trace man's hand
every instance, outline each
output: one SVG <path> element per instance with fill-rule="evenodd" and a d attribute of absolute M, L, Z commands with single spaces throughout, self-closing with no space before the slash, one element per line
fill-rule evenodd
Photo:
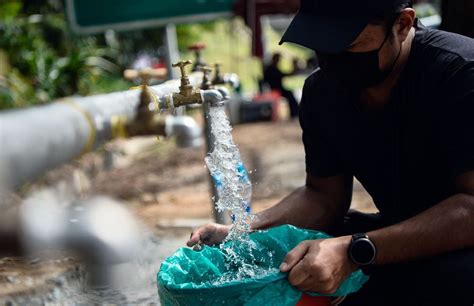
<path fill-rule="evenodd" d="M 200 244 L 213 245 L 221 243 L 227 236 L 230 229 L 230 225 L 224 225 L 213 223 L 211 223 L 206 225 L 199 228 L 192 232 L 190 238 L 187 243 L 187 246 L 191 247 Z"/>
<path fill-rule="evenodd" d="M 349 244 L 351 240 L 351 236 L 345 236 L 336 238 L 319 240 L 308 240 L 301 243 L 288 253 L 280 267 L 281 272 L 286 272 L 290 271 L 288 279 L 292 285 L 302 291 L 309 291 L 324 294 L 331 294 L 335 293 L 344 280 L 353 272 L 357 269 L 357 266 L 350 261 L 347 254 Z"/>

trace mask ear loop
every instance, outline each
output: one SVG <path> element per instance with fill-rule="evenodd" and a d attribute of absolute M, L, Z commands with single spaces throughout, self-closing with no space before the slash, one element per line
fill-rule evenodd
<path fill-rule="evenodd" d="M 380 51 L 383 47 L 387 41 L 391 34 L 390 35 L 389 31 L 387 31 L 384 39 L 382 43 L 377 50 L 377 53 L 380 52 Z"/>
<path fill-rule="evenodd" d="M 378 53 L 383 47 L 387 41 L 388 39 L 392 34 L 392 30 L 395 23 L 401 14 L 401 12 L 397 13 L 392 17 L 392 19 L 388 24 L 387 22 L 387 27 L 386 29 L 385 36 L 384 40 L 377 50 Z"/>
<path fill-rule="evenodd" d="M 392 65 L 391 69 L 392 71 L 395 66 L 397 62 L 400 57 L 402 48 L 402 44 L 400 44 L 400 47 L 397 55 Z"/>
<path fill-rule="evenodd" d="M 401 14 L 402 13 L 397 13 L 394 17 L 392 21 L 390 22 L 390 26 L 388 26 L 386 30 L 386 34 L 385 38 L 383 42 L 377 51 L 378 52 L 381 50 L 388 39 L 392 34 L 390 33 L 392 30 L 395 23 Z M 402 44 L 400 44 L 400 47 L 398 53 L 389 70 L 392 71 L 394 68 L 401 54 L 402 46 Z"/>

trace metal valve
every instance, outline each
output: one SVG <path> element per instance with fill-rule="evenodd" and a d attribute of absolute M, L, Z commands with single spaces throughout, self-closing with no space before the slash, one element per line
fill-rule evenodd
<path fill-rule="evenodd" d="M 206 90 L 213 88 L 213 85 L 211 79 L 211 75 L 212 69 L 206 66 L 202 67 L 200 69 L 203 73 L 203 82 L 201 88 L 201 89 Z"/>
<path fill-rule="evenodd" d="M 201 53 L 206 47 L 204 43 L 198 42 L 194 44 L 189 46 L 188 49 L 189 50 L 194 52 L 195 54 L 195 61 L 192 70 L 193 72 L 198 71 L 203 67 L 207 65 L 206 64 L 203 59 Z"/>
<path fill-rule="evenodd" d="M 186 72 L 185 67 L 193 63 L 189 60 L 185 60 L 187 61 L 181 61 L 177 63 L 172 64 L 172 67 L 178 67 L 180 68 L 181 76 L 181 86 L 179 87 L 180 91 L 181 94 L 186 97 L 191 95 L 193 90 L 193 86 L 191 84 L 188 76 Z"/>
<path fill-rule="evenodd" d="M 216 63 L 214 64 L 215 68 L 215 75 L 213 80 L 212 81 L 213 84 L 215 85 L 220 84 L 224 84 L 225 82 L 223 77 L 221 73 L 221 68 L 222 64 L 220 63 Z"/>
<path fill-rule="evenodd" d="M 133 80 L 139 78 L 140 78 L 143 85 L 147 86 L 150 79 L 155 79 L 162 80 L 166 79 L 167 75 L 167 69 L 165 68 L 151 69 L 153 68 L 145 68 L 140 70 L 136 70 L 128 69 L 124 71 L 124 78 L 128 80 Z"/>
<path fill-rule="evenodd" d="M 112 132 L 115 137 L 121 137 L 141 135 L 148 135 L 152 134 L 156 135 L 160 135 L 164 134 L 164 124 L 161 119 L 155 116 L 155 112 L 159 111 L 159 106 L 158 99 L 153 91 L 148 88 L 148 83 L 150 79 L 166 79 L 167 73 L 167 69 L 163 68 L 158 69 L 147 68 L 139 70 L 124 70 L 124 78 L 130 80 L 141 79 L 141 86 L 134 87 L 133 89 L 137 89 L 141 88 L 140 99 L 139 104 L 137 105 L 135 117 L 131 120 L 125 116 L 119 117 L 115 117 L 111 119 L 112 125 Z"/>
<path fill-rule="evenodd" d="M 153 94 L 148 88 L 148 84 L 150 79 L 166 80 L 167 76 L 167 69 L 165 68 L 151 69 L 153 68 L 145 68 L 140 70 L 136 70 L 128 69 L 124 71 L 124 78 L 129 80 L 133 80 L 138 78 L 141 79 L 141 87 L 142 91 L 140 97 L 140 102 L 138 106 L 139 109 L 143 109 L 146 111 L 148 109 L 150 102 L 155 102 L 156 99 Z M 152 116 L 152 114 L 147 114 L 147 116 Z M 156 111 L 159 109 L 155 109 Z"/>

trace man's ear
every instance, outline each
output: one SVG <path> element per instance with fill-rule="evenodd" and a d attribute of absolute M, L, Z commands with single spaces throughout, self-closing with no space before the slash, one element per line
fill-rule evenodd
<path fill-rule="evenodd" d="M 407 9 L 403 9 L 395 24 L 395 30 L 397 34 L 397 38 L 398 38 L 400 42 L 404 42 L 406 39 L 411 29 L 414 25 L 416 16 L 416 11 L 411 8 L 405 8 Z"/>

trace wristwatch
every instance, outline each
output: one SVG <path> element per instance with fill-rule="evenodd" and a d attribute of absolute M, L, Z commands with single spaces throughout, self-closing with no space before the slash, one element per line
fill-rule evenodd
<path fill-rule="evenodd" d="M 348 255 L 351 261 L 356 264 L 364 267 L 372 265 L 374 263 L 376 256 L 376 248 L 373 242 L 369 238 L 367 234 L 363 233 L 353 234 L 348 251 Z"/>

